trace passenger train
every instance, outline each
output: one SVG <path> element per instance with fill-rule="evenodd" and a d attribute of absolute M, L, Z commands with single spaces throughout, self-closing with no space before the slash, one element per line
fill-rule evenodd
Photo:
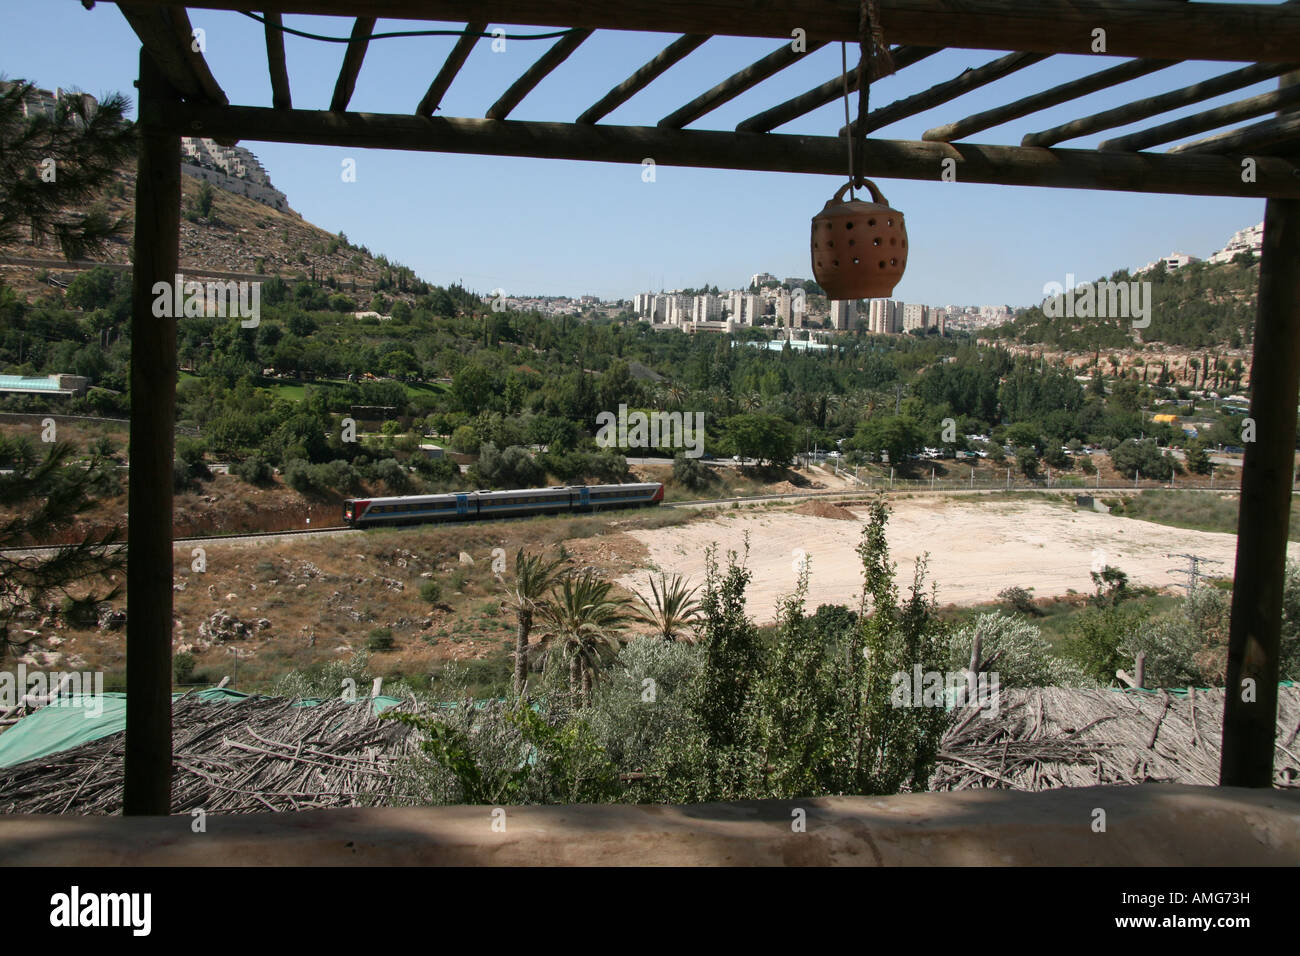
<path fill-rule="evenodd" d="M 657 505 L 663 500 L 664 487 L 660 482 L 616 485 L 567 486 L 499 491 L 480 490 L 474 492 L 343 500 L 343 521 L 354 527 L 431 522 L 475 520 L 557 513 L 586 513 L 602 510 Z"/>

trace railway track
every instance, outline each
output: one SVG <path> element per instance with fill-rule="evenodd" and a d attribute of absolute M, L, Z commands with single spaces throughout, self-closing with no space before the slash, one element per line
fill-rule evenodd
<path fill-rule="evenodd" d="M 717 505 L 750 504 L 797 499 L 863 499 L 882 492 L 888 495 L 913 494 L 936 495 L 997 495 L 1011 492 L 1038 491 L 1098 495 L 1135 491 L 1131 486 L 1108 486 L 1099 488 L 1037 488 L 1033 487 L 993 488 L 958 488 L 870 487 L 846 491 L 817 491 L 777 493 L 762 495 L 725 497 L 661 503 L 660 508 L 701 508 Z M 261 531 L 177 538 L 173 542 L 175 546 L 209 544 L 251 539 L 271 539 L 324 534 L 360 533 L 365 530 L 342 525 L 279 531 Z M 37 554 L 59 550 L 60 545 L 1 548 L 0 554 Z M 1224 494 L 1238 494 L 1239 488 L 1175 488 L 1176 491 Z M 518 518 L 497 518 L 486 522 L 522 520 Z M 1166 489 L 1135 489 L 1140 490 L 1170 490 Z"/>

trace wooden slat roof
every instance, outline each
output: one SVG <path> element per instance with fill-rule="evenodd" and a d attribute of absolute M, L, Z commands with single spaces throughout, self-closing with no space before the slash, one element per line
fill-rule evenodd
<path fill-rule="evenodd" d="M 790 136 L 779 128 L 843 94 L 844 77 L 837 75 L 804 94 L 769 107 L 731 129 L 707 129 L 714 109 L 835 40 L 859 44 L 859 0 L 619 0 L 269 0 L 261 4 L 273 103 L 231 106 L 200 53 L 191 50 L 186 4 L 169 0 L 139 1 L 118 6 L 183 102 L 142 107 L 142 124 L 227 141 L 245 139 L 639 163 L 651 155 L 658 164 L 844 174 L 843 124 L 829 125 L 823 135 Z M 879 27 L 899 71 L 943 48 L 994 50 L 985 64 L 869 112 L 866 132 L 893 125 L 1056 54 L 1107 54 L 1106 67 L 971 116 L 954 109 L 953 121 L 918 131 L 914 140 L 866 140 L 865 152 L 870 176 L 938 180 L 942 159 L 955 159 L 959 181 L 1216 195 L 1300 197 L 1300 138 L 1295 121 L 1300 86 L 1255 96 L 1170 122 L 1162 114 L 1274 77 L 1289 80 L 1300 67 L 1300 3 L 1233 4 L 1152 0 L 878 0 Z M 653 31 L 680 35 L 665 50 L 600 97 L 577 118 L 557 117 L 555 122 L 517 122 L 506 118 L 537 85 L 565 71 L 564 59 L 580 44 L 598 45 L 605 30 Z M 398 110 L 379 114 L 346 111 L 380 18 L 424 21 L 399 28 L 464 30 L 441 70 L 393 94 Z M 598 122 L 715 34 L 780 38 L 779 47 L 662 117 L 646 116 L 642 125 L 615 126 Z M 485 118 L 433 115 L 489 22 L 565 29 L 491 107 Z M 1247 63 L 1227 73 L 1205 63 L 1206 79 L 1028 135 L 1018 145 L 952 141 L 1166 68 L 1187 59 Z M 340 17 L 336 35 L 349 37 L 329 110 L 293 110 L 280 33 L 288 13 Z M 1088 149 L 1056 149 L 1058 143 L 1150 117 L 1152 126 Z M 1254 181 L 1241 181 L 1241 150 L 1259 147 Z M 227 0 L 198 0 L 189 6 L 239 11 L 245 4 Z M 1214 134 L 1162 153 L 1149 149 L 1201 132 Z M 802 29 L 807 43 L 796 51 L 790 38 Z M 849 70 L 849 89 L 856 88 L 855 54 Z"/>

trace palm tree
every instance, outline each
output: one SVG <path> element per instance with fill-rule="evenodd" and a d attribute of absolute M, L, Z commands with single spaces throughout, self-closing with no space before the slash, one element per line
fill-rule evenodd
<path fill-rule="evenodd" d="M 657 636 L 668 642 L 675 642 L 678 638 L 693 639 L 694 628 L 700 616 L 699 602 L 694 598 L 699 586 L 687 588 L 687 583 L 681 575 L 675 574 L 670 577 L 661 572 L 656 583 L 654 576 L 649 578 L 651 595 L 649 599 L 641 592 L 634 592 L 642 606 L 637 612 L 640 618 L 654 627 Z"/>
<path fill-rule="evenodd" d="M 505 587 L 508 601 L 514 609 L 517 619 L 514 676 L 514 689 L 517 694 L 522 693 L 527 673 L 527 657 L 529 636 L 533 626 L 534 616 L 544 604 L 544 597 L 555 582 L 564 559 L 557 557 L 549 560 L 540 555 L 526 554 L 521 547 L 516 556 L 514 580 Z"/>
<path fill-rule="evenodd" d="M 567 575 L 552 593 L 551 599 L 537 608 L 544 628 L 542 639 L 543 646 L 557 645 L 569 662 L 570 691 L 582 707 L 589 703 L 593 681 L 602 654 L 615 652 L 622 645 L 618 634 L 624 627 L 628 619 L 626 599 L 610 598 L 612 582 L 601 580 L 591 569 L 576 575 Z"/>

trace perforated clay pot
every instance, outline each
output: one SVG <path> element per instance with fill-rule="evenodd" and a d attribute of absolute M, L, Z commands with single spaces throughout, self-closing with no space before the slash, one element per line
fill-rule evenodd
<path fill-rule="evenodd" d="M 814 278 L 831 300 L 887 298 L 902 277 L 907 263 L 908 246 L 903 214 L 890 206 L 876 185 L 871 180 L 860 180 L 858 186 L 870 190 L 873 202 L 843 199 L 850 186 L 847 182 L 812 220 L 811 249 Z"/>

